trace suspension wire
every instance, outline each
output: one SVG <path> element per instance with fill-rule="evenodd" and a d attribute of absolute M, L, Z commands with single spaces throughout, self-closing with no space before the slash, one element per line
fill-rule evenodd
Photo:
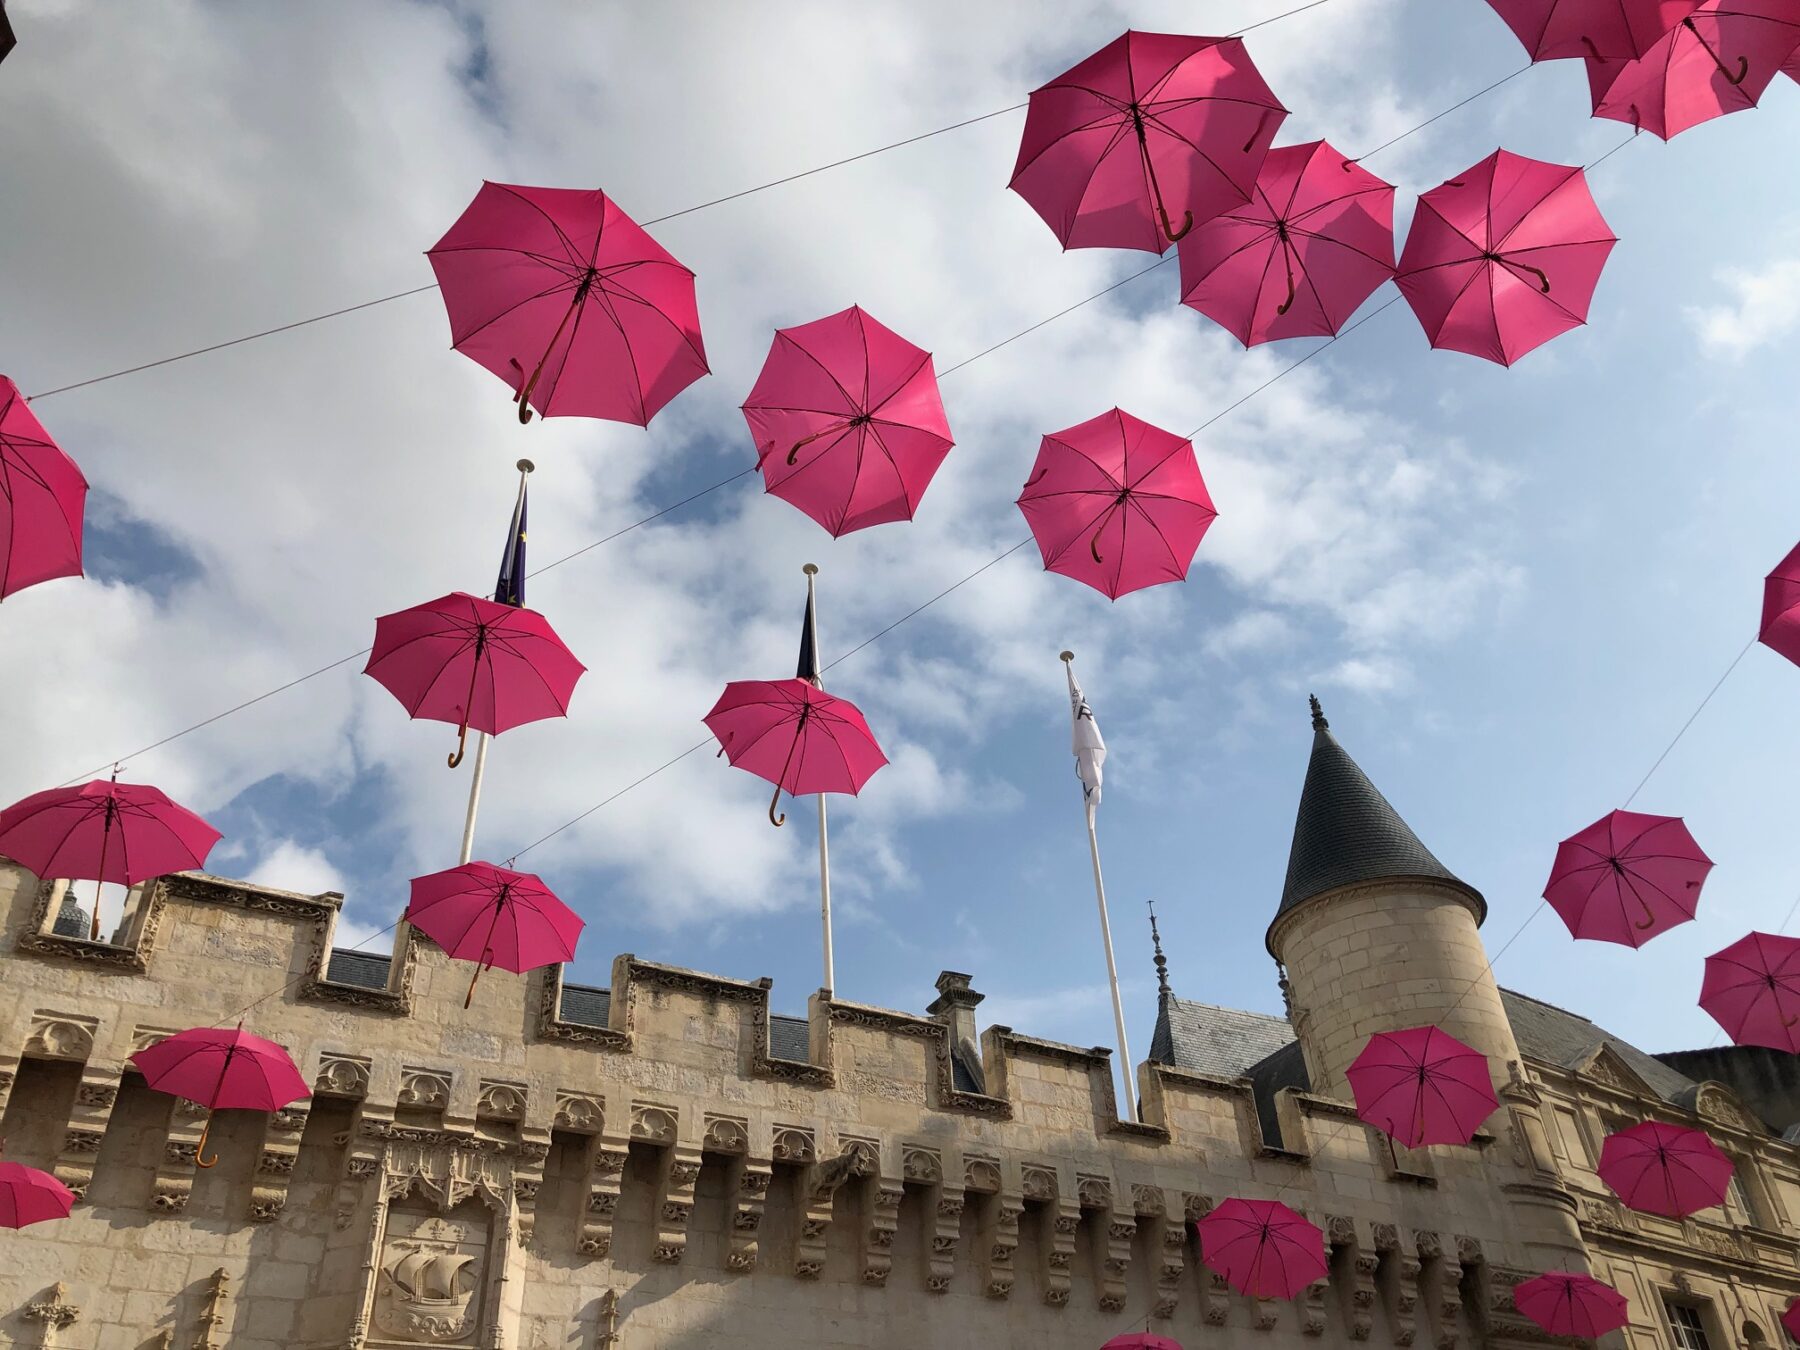
<path fill-rule="evenodd" d="M 438 289 L 437 283 L 433 282 L 281 325 L 28 395 L 27 402 L 33 402 L 258 340 Z M 1025 109 L 1029 103 L 1019 102 L 747 188 L 639 222 L 646 227 L 664 223 L 757 194 Z M 1231 32 L 1235 37 L 1324 5 L 1331 0 L 1314 0 Z"/>

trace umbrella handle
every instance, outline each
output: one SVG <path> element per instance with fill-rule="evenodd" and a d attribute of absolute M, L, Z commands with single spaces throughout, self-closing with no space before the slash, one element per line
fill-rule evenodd
<path fill-rule="evenodd" d="M 1551 293 L 1551 284 L 1547 275 L 1543 270 L 1512 258 L 1503 257 L 1495 252 L 1481 255 L 1493 262 L 1519 271 L 1532 273 L 1537 279 L 1541 292 L 1547 295 Z"/>
<path fill-rule="evenodd" d="M 790 468 L 796 464 L 799 451 L 811 442 L 831 433 L 844 430 L 846 426 L 834 426 L 824 428 L 796 442 L 791 448 L 785 461 Z"/>
<path fill-rule="evenodd" d="M 477 963 L 476 967 L 471 979 L 465 998 L 465 1010 L 470 1008 L 474 991 L 480 976 L 487 967 L 483 964 Z M 488 954 L 484 953 L 484 961 Z"/>
<path fill-rule="evenodd" d="M 782 827 L 785 821 L 785 812 L 778 817 L 776 810 L 781 791 L 779 783 L 771 799 L 768 813 L 771 824 L 778 828 Z"/>
<path fill-rule="evenodd" d="M 509 358 L 508 363 L 519 374 L 520 388 L 513 401 L 519 405 L 519 417 L 522 424 L 529 424 L 533 415 L 525 400 L 536 378 L 535 373 L 530 382 L 526 382 L 524 369 L 516 358 Z"/>
<path fill-rule="evenodd" d="M 468 724 L 466 720 L 459 726 L 459 738 L 457 750 L 447 758 L 448 767 L 453 769 L 459 766 L 463 759 L 465 752 Z"/>
<path fill-rule="evenodd" d="M 1714 62 L 1719 71 L 1731 85 L 1740 86 L 1746 81 L 1749 71 L 1748 57 L 1740 56 L 1738 62 L 1738 71 L 1734 76 L 1730 69 L 1701 33 L 1690 17 L 1681 22 L 1688 29 Z"/>
<path fill-rule="evenodd" d="M 1098 529 L 1096 529 L 1093 535 L 1090 536 L 1090 553 L 1094 562 L 1098 565 L 1103 565 L 1104 561 L 1097 550 Z"/>
<path fill-rule="evenodd" d="M 1168 211 L 1159 198 L 1157 205 L 1165 235 L 1171 242 L 1177 242 L 1188 234 L 1193 225 L 1193 214 L 1191 210 L 1185 211 L 1182 227 L 1178 230 L 1173 229 Z"/>
<path fill-rule="evenodd" d="M 1656 921 L 1656 916 L 1642 896 L 1637 894 L 1634 889 L 1633 896 L 1644 910 L 1645 918 L 1641 921 L 1634 921 L 1635 929 L 1644 930 L 1653 927 Z"/>
<path fill-rule="evenodd" d="M 195 1166 L 201 1169 L 210 1169 L 216 1166 L 219 1160 L 216 1152 L 210 1160 L 203 1157 L 205 1150 L 212 1122 L 212 1113 L 209 1109 L 205 1124 L 196 1147 Z"/>
<path fill-rule="evenodd" d="M 1287 254 L 1287 242 L 1284 236 L 1283 241 L 1284 261 L 1286 267 L 1288 292 L 1286 300 L 1278 307 L 1277 312 L 1278 317 L 1288 313 L 1297 297 L 1296 282 L 1291 258 Z"/>

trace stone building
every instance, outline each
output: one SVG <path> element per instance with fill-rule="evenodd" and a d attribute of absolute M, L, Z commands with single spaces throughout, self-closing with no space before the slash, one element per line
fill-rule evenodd
<path fill-rule="evenodd" d="M 565 983 L 560 970 L 484 977 L 465 1012 L 466 971 L 404 929 L 388 958 L 332 950 L 341 896 L 292 894 L 191 873 L 142 886 L 110 941 L 91 942 L 62 885 L 0 864 L 0 1082 L 6 1157 L 51 1169 L 83 1198 L 70 1220 L 0 1234 L 0 1344 L 116 1350 L 437 1347 L 604 1350 L 976 1347 L 1085 1350 L 1145 1325 L 1195 1347 L 1506 1346 L 1547 1340 L 1512 1310 L 1512 1286 L 1543 1269 L 1593 1270 L 1631 1299 L 1631 1350 L 1747 1350 L 1783 1339 L 1777 1317 L 1800 1288 L 1800 1151 L 1783 1139 L 1786 1065 L 1753 1064 L 1754 1097 L 1733 1090 L 1734 1056 L 1652 1058 L 1574 1014 L 1496 988 L 1479 935 L 1484 900 L 1426 850 L 1317 718 L 1286 885 L 1267 936 L 1289 1006 L 1283 1019 L 1176 999 L 1165 973 L 1151 1059 L 1137 1068 L 1142 1119 L 1119 1120 L 1108 1053 L 976 1024 L 980 993 L 949 971 L 923 1014 L 874 1008 L 815 993 L 803 1019 L 772 1014 L 769 986 L 618 956 L 605 989 Z M 1371 1032 L 1434 1022 L 1488 1054 L 1502 1106 L 1469 1148 L 1393 1149 L 1351 1111 L 1343 1071 Z M 226 1112 L 212 1131 L 220 1164 L 195 1168 L 201 1113 L 145 1087 L 126 1061 L 148 1039 L 237 1019 L 286 1045 L 315 1089 L 311 1099 L 272 1116 Z M 1593 1172 L 1602 1136 L 1647 1117 L 1702 1124 L 1738 1163 L 1725 1208 L 1673 1223 L 1624 1211 Z M 1200 1264 L 1192 1222 L 1231 1195 L 1280 1198 L 1326 1231 L 1331 1273 L 1291 1303 L 1239 1297 Z"/>

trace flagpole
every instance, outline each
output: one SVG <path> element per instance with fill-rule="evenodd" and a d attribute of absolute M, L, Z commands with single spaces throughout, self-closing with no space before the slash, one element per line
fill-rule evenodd
<path fill-rule="evenodd" d="M 1095 805 L 1091 800 L 1084 800 L 1087 833 L 1103 939 L 1110 991 L 1121 1058 L 1121 1075 L 1127 1118 L 1136 1121 L 1137 1111 L 1132 1077 L 1134 1070 L 1127 1038 L 1098 843 Z M 1073 653 L 1065 650 L 1061 655 L 1072 699 L 1075 691 L 1072 669 Z"/>
<path fill-rule="evenodd" d="M 479 732 L 475 759 L 460 849 L 459 865 L 468 864 L 472 857 L 476 822 L 483 782 L 490 735 L 485 732 Z M 514 537 L 508 541 L 508 558 L 516 547 L 520 513 L 525 498 L 527 478 L 536 466 L 528 459 L 521 459 L 515 464 L 520 473 L 519 486 L 513 518 Z M 515 578 L 515 584 L 522 582 L 522 578 Z"/>
<path fill-rule="evenodd" d="M 823 988 L 829 991 L 835 988 L 833 938 L 832 933 L 829 850 L 826 796 L 820 792 L 817 796 L 823 955 Z M 809 636 L 815 661 L 817 650 L 815 594 L 815 578 L 819 570 L 816 565 L 809 563 L 803 566 L 808 588 L 808 615 L 811 626 Z"/>

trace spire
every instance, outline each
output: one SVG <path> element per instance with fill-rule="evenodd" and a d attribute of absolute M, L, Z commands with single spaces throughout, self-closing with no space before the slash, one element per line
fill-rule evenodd
<path fill-rule="evenodd" d="M 1277 917 L 1328 891 L 1360 882 L 1407 878 L 1426 878 L 1449 883 L 1473 896 L 1480 914 L 1485 917 L 1485 903 L 1477 892 L 1454 875 L 1430 852 L 1334 737 L 1316 697 L 1309 697 L 1314 733 L 1313 745 L 1297 815 L 1287 873 Z"/>
<path fill-rule="evenodd" d="M 1168 966 L 1160 942 L 1160 936 L 1154 910 L 1154 901 L 1148 903 L 1154 954 L 1154 963 L 1157 973 L 1159 1002 L 1164 1004 L 1173 996 L 1168 977 Z"/>

